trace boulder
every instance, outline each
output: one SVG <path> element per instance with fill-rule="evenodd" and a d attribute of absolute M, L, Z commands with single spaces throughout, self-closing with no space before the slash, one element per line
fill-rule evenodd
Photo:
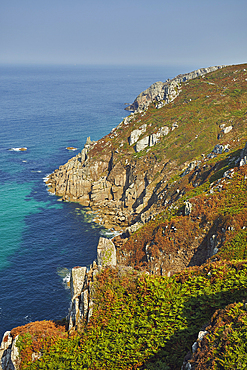
<path fill-rule="evenodd" d="M 224 152 L 225 148 L 223 145 L 218 144 L 216 145 L 215 146 L 212 152 L 216 154 L 222 154 Z"/>
<path fill-rule="evenodd" d="M 149 137 L 149 145 L 150 147 L 154 146 L 159 140 L 161 136 L 162 137 L 168 135 L 169 131 L 169 127 L 165 126 L 159 129 L 157 133 L 151 134 Z"/>
<path fill-rule="evenodd" d="M 197 161 L 192 161 L 188 166 L 183 172 L 181 175 L 181 177 L 185 176 L 186 175 L 196 167 L 198 163 Z"/>
<path fill-rule="evenodd" d="M 139 128 L 132 131 L 129 138 L 129 145 L 133 145 L 134 143 L 138 141 L 139 137 L 144 133 L 145 133 L 147 126 L 146 124 L 143 125 L 139 127 Z"/>
<path fill-rule="evenodd" d="M 138 152 L 139 152 L 144 149 L 149 145 L 149 136 L 147 136 L 137 142 L 135 146 L 135 151 Z"/>

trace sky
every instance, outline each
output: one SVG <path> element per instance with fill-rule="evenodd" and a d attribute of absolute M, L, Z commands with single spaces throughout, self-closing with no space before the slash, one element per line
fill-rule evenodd
<path fill-rule="evenodd" d="M 222 64 L 235 64 L 247 62 L 247 0 L 241 0 L 102 0 L 0 0 L 0 64 L 71 64 L 112 65 L 195 65 L 203 67 Z"/>

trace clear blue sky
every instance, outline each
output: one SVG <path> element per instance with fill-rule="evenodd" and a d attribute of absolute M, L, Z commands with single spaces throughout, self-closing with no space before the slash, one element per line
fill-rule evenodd
<path fill-rule="evenodd" d="M 220 64 L 234 64 L 247 62 L 247 0 L 241 0 L 93 0 L 0 0 L 0 63 L 92 64 L 165 65 L 191 65 L 206 66 Z"/>

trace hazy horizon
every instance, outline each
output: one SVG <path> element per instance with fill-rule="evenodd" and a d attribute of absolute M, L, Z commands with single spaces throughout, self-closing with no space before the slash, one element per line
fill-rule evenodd
<path fill-rule="evenodd" d="M 213 0 L 203 1 L 189 0 L 185 1 L 177 0 L 171 2 L 158 0 L 153 4 L 148 0 L 107 0 L 103 2 L 99 0 L 74 0 L 70 2 L 66 0 L 45 0 L 38 2 L 31 0 L 2 0 L 0 6 L 0 64 L 73 65 L 97 65 L 162 66 L 195 66 L 202 67 L 225 64 L 239 64 L 247 62 L 247 51 L 245 47 L 247 34 L 247 24 L 246 20 L 247 4 L 245 0 Z"/>

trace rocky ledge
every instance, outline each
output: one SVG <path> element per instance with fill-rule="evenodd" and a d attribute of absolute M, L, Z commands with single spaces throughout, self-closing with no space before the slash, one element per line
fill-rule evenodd
<path fill-rule="evenodd" d="M 131 111 L 137 112 L 146 110 L 151 103 L 155 101 L 157 102 L 156 107 L 158 109 L 171 102 L 179 95 L 181 88 L 181 83 L 195 78 L 217 70 L 226 66 L 221 65 L 220 66 L 216 66 L 204 68 L 199 69 L 189 73 L 181 74 L 170 80 L 170 78 L 164 82 L 159 81 L 154 83 L 147 89 L 138 95 L 134 102 L 124 109 Z"/>

